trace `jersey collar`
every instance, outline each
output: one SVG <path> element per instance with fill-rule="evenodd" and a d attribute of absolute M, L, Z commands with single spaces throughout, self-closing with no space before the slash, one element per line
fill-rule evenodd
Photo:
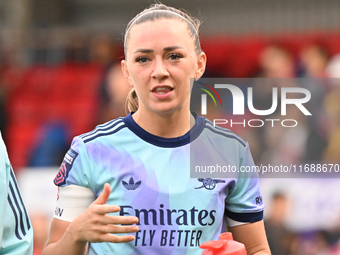
<path fill-rule="evenodd" d="M 135 134 L 143 140 L 158 147 L 171 148 L 183 146 L 189 143 L 197 138 L 203 130 L 205 125 L 205 121 L 203 117 L 197 115 L 197 113 L 193 112 L 192 113 L 196 121 L 194 126 L 187 133 L 182 136 L 174 138 L 166 138 L 154 135 L 146 131 L 137 124 L 132 117 L 133 112 L 122 118 L 128 128 Z"/>

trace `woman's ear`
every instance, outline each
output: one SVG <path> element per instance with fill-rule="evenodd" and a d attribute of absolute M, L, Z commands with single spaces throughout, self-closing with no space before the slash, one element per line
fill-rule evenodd
<path fill-rule="evenodd" d="M 127 80 L 131 86 L 133 86 L 129 72 L 127 65 L 127 64 L 126 60 L 122 60 L 121 63 L 121 68 L 124 75 Z"/>
<path fill-rule="evenodd" d="M 197 80 L 202 76 L 205 71 L 206 67 L 206 63 L 207 59 L 206 54 L 203 52 L 202 51 L 198 57 L 197 65 L 197 69 L 195 73 L 195 80 Z"/>

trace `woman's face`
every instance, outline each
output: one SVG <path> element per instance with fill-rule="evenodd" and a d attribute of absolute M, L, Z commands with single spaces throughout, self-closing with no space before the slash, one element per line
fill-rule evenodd
<path fill-rule="evenodd" d="M 122 68 L 124 73 L 131 85 L 135 88 L 139 101 L 139 111 L 147 111 L 159 114 L 172 113 L 180 109 L 189 110 L 190 104 L 190 96 L 192 79 L 201 77 L 205 69 L 206 57 L 204 53 L 197 55 L 195 48 L 194 41 L 189 34 L 186 22 L 175 19 L 162 19 L 151 22 L 150 21 L 135 25 L 130 30 L 130 38 L 127 45 L 126 60 L 122 62 Z"/>

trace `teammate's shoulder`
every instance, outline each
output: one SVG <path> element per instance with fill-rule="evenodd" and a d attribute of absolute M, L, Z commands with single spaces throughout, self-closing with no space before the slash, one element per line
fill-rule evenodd
<path fill-rule="evenodd" d="M 232 131 L 226 128 L 224 128 L 214 124 L 213 122 L 208 119 L 204 117 L 203 116 L 205 123 L 205 127 L 203 128 L 212 134 L 220 138 L 232 139 L 233 140 L 237 142 L 244 147 L 248 146 L 247 145 L 247 142 L 242 138 L 238 135 Z"/>
<path fill-rule="evenodd" d="M 85 144 L 100 138 L 104 138 L 108 136 L 113 135 L 117 133 L 121 130 L 126 127 L 123 116 L 118 118 L 110 121 L 109 121 L 103 124 L 99 125 L 93 130 L 87 133 L 78 136 L 77 138 L 83 141 Z"/>

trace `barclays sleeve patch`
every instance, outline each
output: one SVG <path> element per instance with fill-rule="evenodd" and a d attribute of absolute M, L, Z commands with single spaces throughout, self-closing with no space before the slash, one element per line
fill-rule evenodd
<path fill-rule="evenodd" d="M 54 179 L 54 184 L 58 186 L 62 186 L 63 185 L 66 183 L 66 180 L 73 165 L 74 161 L 78 155 L 78 153 L 72 149 L 69 149 L 69 150 L 66 154 L 63 161 L 55 178 Z"/>

